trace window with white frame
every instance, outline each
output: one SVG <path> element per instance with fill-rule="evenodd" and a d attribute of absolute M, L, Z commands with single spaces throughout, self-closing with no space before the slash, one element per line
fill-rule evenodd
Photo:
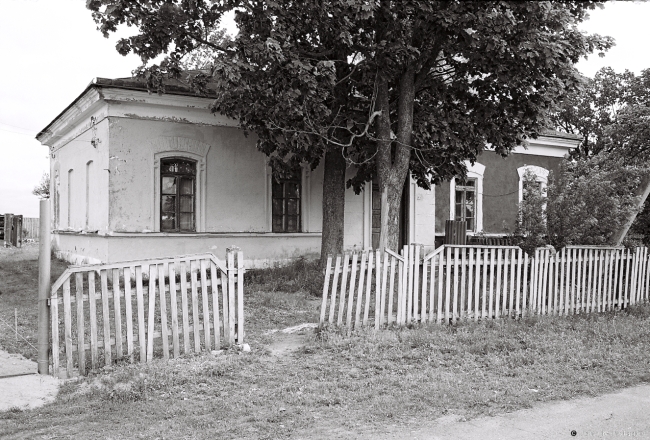
<path fill-rule="evenodd" d="M 549 172 L 547 169 L 537 166 L 530 165 L 526 165 L 517 169 L 519 177 L 519 197 L 518 199 L 520 204 L 524 200 L 525 192 L 525 187 L 524 176 L 527 171 L 531 173 L 535 176 L 535 183 L 543 196 L 547 195 L 546 194 L 546 189 L 548 182 L 548 178 Z"/>
<path fill-rule="evenodd" d="M 466 162 L 467 172 L 467 176 L 464 181 L 459 178 L 455 178 L 450 181 L 450 220 L 467 221 L 467 232 L 472 233 L 483 231 L 483 178 L 485 166 L 479 163 L 474 163 Z"/>

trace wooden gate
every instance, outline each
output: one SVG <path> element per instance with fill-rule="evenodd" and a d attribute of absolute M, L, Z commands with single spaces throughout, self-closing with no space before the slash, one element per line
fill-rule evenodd
<path fill-rule="evenodd" d="M 88 370 L 120 360 L 150 362 L 156 357 L 169 358 L 192 352 L 215 349 L 244 341 L 243 274 L 243 252 L 228 250 L 225 262 L 208 253 L 149 260 L 69 267 L 52 286 L 50 302 L 51 318 L 51 355 L 54 375 L 85 375 Z"/>

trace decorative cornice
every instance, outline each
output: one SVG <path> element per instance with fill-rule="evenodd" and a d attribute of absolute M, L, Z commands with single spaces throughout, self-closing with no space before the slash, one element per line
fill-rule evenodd
<path fill-rule="evenodd" d="M 43 144 L 52 147 L 55 143 L 61 145 L 61 141 L 65 139 L 65 143 L 91 127 L 90 116 L 95 116 L 96 123 L 108 117 L 122 117 L 126 118 L 216 126 L 239 127 L 238 121 L 219 114 L 212 114 L 209 109 L 213 99 L 204 97 L 177 95 L 158 95 L 139 90 L 128 90 L 91 84 L 85 91 L 37 135 L 37 139 Z"/>

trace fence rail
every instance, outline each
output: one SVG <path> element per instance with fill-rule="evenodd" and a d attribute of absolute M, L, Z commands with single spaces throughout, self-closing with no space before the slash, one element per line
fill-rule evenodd
<path fill-rule="evenodd" d="M 648 248 L 627 249 L 616 247 L 569 246 L 556 252 L 553 248 L 538 248 L 531 257 L 517 246 L 462 245 L 444 245 L 425 256 L 420 245 L 404 246 L 400 256 L 390 251 L 369 251 L 338 256 L 332 265 L 333 258 L 328 258 L 323 293 L 320 322 L 341 325 L 352 327 L 351 316 L 354 312 L 354 326 L 374 324 L 375 328 L 388 324 L 406 325 L 416 322 L 454 323 L 460 319 L 498 319 L 504 317 L 520 317 L 529 314 L 546 314 L 561 315 L 599 312 L 622 308 L 648 299 L 650 277 Z"/>
<path fill-rule="evenodd" d="M 243 286 L 244 269 L 242 252 L 227 251 L 225 263 L 208 253 L 151 260 L 69 267 L 52 286 L 50 302 L 52 339 L 51 340 L 53 373 L 59 376 L 63 367 L 68 377 L 78 374 L 85 375 L 87 371 L 126 357 L 131 361 L 150 362 L 155 357 L 177 357 L 182 353 L 196 352 L 220 348 L 222 344 L 243 343 L 244 333 Z"/>

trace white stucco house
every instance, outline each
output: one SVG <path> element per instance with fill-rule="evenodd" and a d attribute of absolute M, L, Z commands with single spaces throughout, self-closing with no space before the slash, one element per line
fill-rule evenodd
<path fill-rule="evenodd" d="M 168 87 L 164 95 L 149 94 L 141 83 L 134 79 L 109 79 L 97 78 L 36 137 L 41 143 L 50 147 L 52 224 L 54 245 L 62 257 L 72 262 L 112 262 L 210 251 L 220 256 L 231 244 L 240 247 L 249 266 L 260 266 L 272 261 L 304 255 L 317 255 L 320 251 L 322 212 L 322 166 L 313 171 L 306 167 L 292 179 L 274 183 L 264 154 L 256 150 L 254 136 L 246 137 L 236 121 L 209 111 L 210 98 L 197 97 L 181 85 Z M 427 191 L 408 181 L 405 190 L 402 217 L 402 241 L 434 246 L 445 218 L 474 220 L 468 233 L 503 233 L 492 226 L 502 223 L 501 212 L 516 213 L 517 191 L 523 169 L 535 169 L 542 180 L 579 141 L 576 137 L 550 132 L 531 143 L 528 149 L 519 148 L 506 160 L 486 152 L 471 169 L 467 182 L 451 182 Z M 360 196 L 347 190 L 345 205 L 345 249 L 364 249 L 372 247 L 377 238 L 378 218 L 378 197 L 373 197 L 372 183 Z M 501 191 L 506 199 L 484 198 L 483 191 Z"/>

